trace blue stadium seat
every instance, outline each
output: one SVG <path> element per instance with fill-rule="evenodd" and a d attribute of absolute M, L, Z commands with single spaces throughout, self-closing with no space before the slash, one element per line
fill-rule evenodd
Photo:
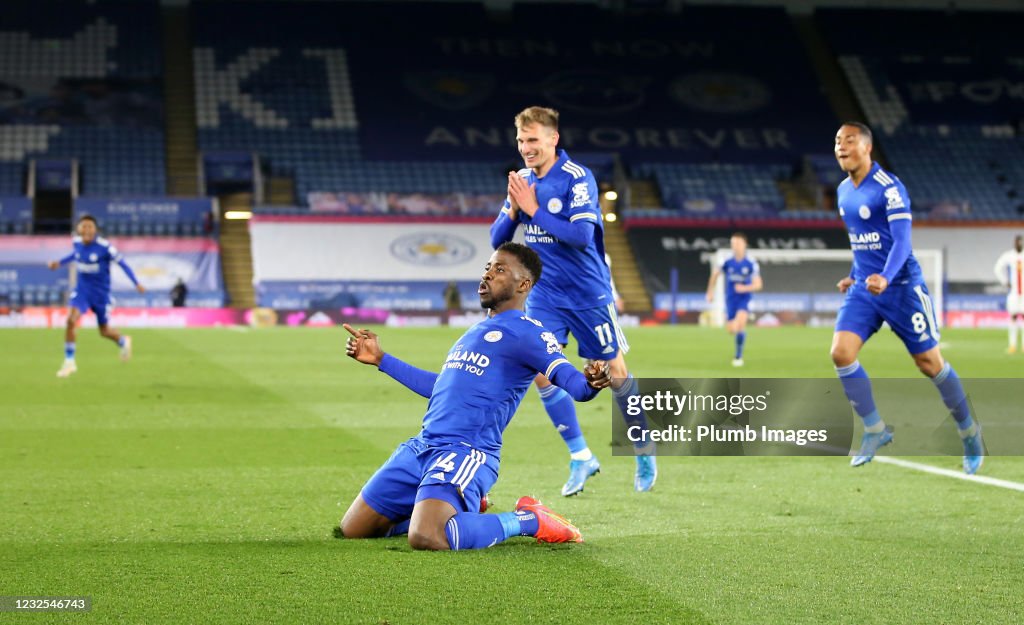
<path fill-rule="evenodd" d="M 140 0 L 133 2 L 65 2 L 61 0 L 4 0 L 3 32 L 24 33 L 41 44 L 18 47 L 6 60 L 41 85 L 39 93 L 28 93 L 16 119 L 0 119 L 14 136 L 9 147 L 22 153 L 18 163 L 0 163 L 0 195 L 22 194 L 26 160 L 39 157 L 77 158 L 80 165 L 80 192 L 98 196 L 165 194 L 162 98 L 158 85 L 163 72 L 160 43 L 160 9 L 158 0 Z M 75 80 L 76 74 L 90 77 L 90 81 Z"/>
<path fill-rule="evenodd" d="M 871 9 L 818 9 L 816 20 L 837 56 L 894 171 L 908 187 L 916 213 L 923 217 L 932 210 L 936 219 L 1020 219 L 1011 192 L 1024 192 L 1024 140 L 1020 131 L 1020 102 L 1007 88 L 1004 93 L 980 99 L 963 96 L 965 86 L 974 81 L 1000 79 L 1009 86 L 1020 71 L 1008 61 L 1024 54 L 1024 41 L 1019 36 L 1024 20 L 1018 12 L 883 11 Z M 940 89 L 951 89 L 949 96 L 921 97 L 912 95 L 936 80 L 941 75 Z M 868 25 L 886 23 L 885 33 Z M 848 37 L 863 28 L 864 36 Z M 953 207 L 962 207 L 958 215 Z"/>

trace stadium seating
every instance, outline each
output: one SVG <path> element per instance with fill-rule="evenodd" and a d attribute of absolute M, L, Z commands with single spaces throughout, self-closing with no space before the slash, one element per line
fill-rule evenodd
<path fill-rule="evenodd" d="M 776 213 L 784 207 L 784 200 L 776 185 L 777 179 L 791 176 L 791 169 L 787 166 L 728 164 L 645 164 L 634 168 L 634 174 L 640 177 L 652 177 L 657 181 L 664 205 L 672 209 L 683 209 L 697 202 L 706 202 L 723 205 L 727 212 L 755 214 Z"/>
<path fill-rule="evenodd" d="M 1024 44 L 1019 36 L 1024 20 L 1019 13 L 896 11 L 829 9 L 816 12 L 817 23 L 831 44 L 893 170 L 907 185 L 917 213 L 925 218 L 1006 220 L 1024 216 L 1024 172 L 1020 165 L 1024 150 L 1024 138 L 1020 137 L 1021 99 L 1014 86 L 1020 86 L 1020 67 L 1012 62 L 1024 55 Z M 883 22 L 886 28 L 872 27 Z"/>
<path fill-rule="evenodd" d="M 5 145 L 0 152 L 0 195 L 24 194 L 25 165 L 30 158 L 78 158 L 81 194 L 87 195 L 162 195 L 165 191 L 164 149 L 161 94 L 162 61 L 160 52 L 159 5 L 156 0 L 117 0 L 94 3 L 74 3 L 57 0 L 7 0 L 0 26 L 0 85 L 8 96 L 0 107 L 0 137 Z"/>
<path fill-rule="evenodd" d="M 489 16 L 481 3 L 314 3 L 197 1 L 191 7 L 200 147 L 204 150 L 256 150 L 271 175 L 295 177 L 296 200 L 305 205 L 309 192 L 493 193 L 509 167 L 517 162 L 510 131 L 512 114 L 527 103 L 549 104 L 563 111 L 562 145 L 572 153 L 613 151 L 633 160 L 787 163 L 794 160 L 834 124 L 787 17 L 781 9 L 743 9 L 749 20 L 736 20 L 736 9 L 689 8 L 680 16 L 654 18 L 602 13 L 592 6 L 517 5 L 509 16 Z M 588 23 L 588 36 L 577 42 L 541 36 L 521 43 L 507 38 L 520 25 L 533 24 L 539 13 L 566 23 Z M 777 206 L 779 199 L 759 178 L 735 193 Z M 386 38 L 368 32 L 364 25 L 384 20 L 390 25 Z M 774 70 L 757 62 L 756 52 L 771 45 Z M 524 57 L 537 69 L 532 74 L 519 71 Z M 546 68 L 551 57 L 578 59 Z M 402 11 L 404 25 L 390 19 L 396 10 Z M 393 73 L 381 74 L 379 67 L 396 67 Z M 244 24 L 235 19 L 239 10 L 246 13 Z"/>
<path fill-rule="evenodd" d="M 340 71 L 342 79 L 333 84 L 329 79 L 325 49 L 336 50 L 358 29 L 351 24 L 358 14 L 362 20 L 380 19 L 387 12 L 376 7 L 293 5 L 272 2 L 246 3 L 247 24 L 237 24 L 235 16 L 240 4 L 200 1 L 193 6 L 193 31 L 195 36 L 196 80 L 200 149 L 207 150 L 247 149 L 256 151 L 271 175 L 295 177 L 297 201 L 304 204 L 310 191 L 334 191 L 369 192 L 376 191 L 444 193 L 456 191 L 492 191 L 502 169 L 494 163 L 414 161 L 401 158 L 399 151 L 387 162 L 364 159 L 358 135 L 358 123 L 346 67 Z M 244 98 L 238 98 L 224 82 L 225 64 L 245 57 L 247 66 L 260 68 L 244 81 Z M 426 10 L 423 14 L 458 14 L 460 5 Z M 275 23 L 273 30 L 262 26 L 261 19 Z M 416 4 L 402 9 L 416 12 Z M 482 15 L 482 5 L 475 5 L 476 12 Z M 245 100 L 236 104 L 232 98 Z"/>

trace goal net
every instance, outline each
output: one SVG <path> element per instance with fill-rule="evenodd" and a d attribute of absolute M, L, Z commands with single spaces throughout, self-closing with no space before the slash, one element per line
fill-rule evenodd
<path fill-rule="evenodd" d="M 747 254 L 759 263 L 764 285 L 763 291 L 754 294 L 751 303 L 752 319 L 762 325 L 787 324 L 803 324 L 815 326 L 832 326 L 844 298 L 836 288 L 836 283 L 849 273 L 852 263 L 852 252 L 848 250 L 804 250 L 750 249 Z M 936 323 L 941 327 L 944 319 L 944 264 L 943 251 L 935 249 L 914 250 L 914 254 L 921 266 L 925 281 L 934 303 Z M 715 298 L 705 321 L 711 325 L 722 327 L 725 321 L 724 278 L 719 278 L 715 288 Z M 730 249 L 720 249 L 714 255 L 712 271 L 733 255 Z"/>

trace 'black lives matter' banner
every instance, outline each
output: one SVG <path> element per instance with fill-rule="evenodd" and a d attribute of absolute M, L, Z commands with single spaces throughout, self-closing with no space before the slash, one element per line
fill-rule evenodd
<path fill-rule="evenodd" d="M 862 428 L 839 379 L 725 378 L 697 379 L 638 379 L 640 392 L 626 406 L 626 415 L 616 402 L 612 402 L 613 455 L 634 455 L 637 448 L 652 442 L 658 456 L 845 456 L 859 448 Z M 881 379 L 856 382 L 871 386 L 878 411 L 895 436 L 893 442 L 878 452 L 883 455 L 922 456 L 962 456 L 963 448 L 955 423 L 933 383 L 927 378 Z M 1016 379 L 963 379 L 974 420 L 982 425 L 987 455 L 1024 455 L 1024 423 L 1019 416 L 1024 400 L 1024 386 Z M 641 414 L 646 417 L 647 429 L 638 426 Z"/>

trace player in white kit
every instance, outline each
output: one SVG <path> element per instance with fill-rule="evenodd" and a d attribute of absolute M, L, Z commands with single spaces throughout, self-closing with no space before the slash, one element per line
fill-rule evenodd
<path fill-rule="evenodd" d="M 1024 335 L 1024 279 L 1024 237 L 1017 235 L 1014 240 L 1014 249 L 1008 250 L 1000 256 L 995 265 L 994 272 L 998 280 L 1008 291 L 1006 299 L 1006 309 L 1009 315 L 1008 334 L 1009 343 L 1007 353 L 1012 354 L 1017 352 L 1018 336 Z"/>

